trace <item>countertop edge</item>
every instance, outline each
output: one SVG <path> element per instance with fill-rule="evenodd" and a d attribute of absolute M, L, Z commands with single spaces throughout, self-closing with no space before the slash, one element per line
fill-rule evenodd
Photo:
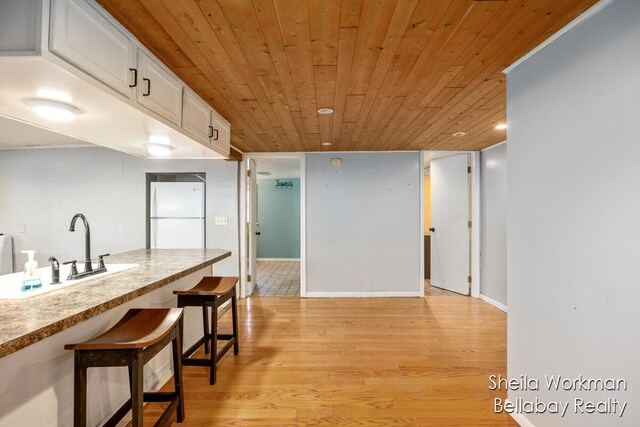
<path fill-rule="evenodd" d="M 157 280 L 133 291 L 116 297 L 110 300 L 63 319 L 57 321 L 33 331 L 0 344 L 0 357 L 4 357 L 9 355 L 85 321 L 132 300 L 162 287 L 201 269 L 214 264 L 231 256 L 231 251 L 228 251 L 216 257 L 200 263 L 159 280 Z"/>

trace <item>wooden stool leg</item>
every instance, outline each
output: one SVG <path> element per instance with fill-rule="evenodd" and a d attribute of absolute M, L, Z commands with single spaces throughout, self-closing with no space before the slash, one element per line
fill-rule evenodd
<path fill-rule="evenodd" d="M 208 334 L 209 326 L 209 322 L 208 307 L 204 304 L 202 308 L 203 319 L 203 323 L 204 341 L 205 354 L 209 354 L 210 350 L 210 339 L 213 339 Z"/>
<path fill-rule="evenodd" d="M 144 393 L 143 389 L 144 385 L 143 372 L 143 364 L 139 352 L 135 357 L 132 366 L 132 388 L 131 392 L 132 404 L 132 427 L 143 427 L 143 397 Z"/>
<path fill-rule="evenodd" d="M 232 320 L 233 324 L 232 326 L 233 330 L 234 344 L 234 355 L 239 355 L 239 344 L 238 327 L 237 304 L 237 299 L 235 289 L 232 296 Z"/>
<path fill-rule="evenodd" d="M 81 365 L 80 359 L 81 357 L 78 352 L 75 352 L 74 371 L 74 427 L 85 427 L 87 424 L 87 411 L 86 407 L 87 389 L 87 368 Z"/>
<path fill-rule="evenodd" d="M 183 327 L 183 321 L 181 319 L 178 325 L 179 331 L 172 343 L 173 353 L 174 377 L 174 381 L 175 391 L 179 399 L 179 403 L 176 412 L 177 422 L 179 423 L 183 422 L 185 416 L 182 371 L 182 352 L 181 331 Z"/>
<path fill-rule="evenodd" d="M 210 366 L 210 383 L 211 385 L 215 384 L 216 380 L 217 351 L 217 298 L 214 298 L 214 301 L 212 305 L 211 322 L 211 343 Z"/>

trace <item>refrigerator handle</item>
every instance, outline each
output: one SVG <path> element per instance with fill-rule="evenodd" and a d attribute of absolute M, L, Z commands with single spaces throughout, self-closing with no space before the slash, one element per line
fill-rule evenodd
<path fill-rule="evenodd" d="M 156 186 L 152 184 L 151 207 L 151 211 L 150 213 L 152 218 L 153 218 L 157 216 L 157 191 Z"/>
<path fill-rule="evenodd" d="M 152 249 L 156 247 L 157 237 L 157 229 L 156 220 L 151 219 L 151 240 L 150 245 Z"/>

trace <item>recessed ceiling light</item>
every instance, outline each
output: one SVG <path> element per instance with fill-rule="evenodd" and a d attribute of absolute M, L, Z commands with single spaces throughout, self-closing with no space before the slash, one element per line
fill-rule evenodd
<path fill-rule="evenodd" d="M 454 137 L 461 137 L 466 135 L 466 132 L 458 131 L 460 132 L 456 132 L 451 135 Z"/>
<path fill-rule="evenodd" d="M 330 142 L 324 142 L 320 144 L 323 146 L 330 146 L 333 144 Z"/>
<path fill-rule="evenodd" d="M 151 144 L 170 145 L 170 139 L 168 136 L 164 135 L 150 135 L 149 137 L 149 141 Z"/>
<path fill-rule="evenodd" d="M 327 115 L 330 114 L 331 114 L 335 111 L 331 108 L 325 107 L 321 108 L 320 108 L 317 110 L 319 114 Z"/>
<path fill-rule="evenodd" d="M 507 124 L 503 123 L 496 125 L 495 128 L 497 130 L 502 130 L 507 129 Z"/>
<path fill-rule="evenodd" d="M 144 145 L 145 146 L 149 155 L 153 157 L 166 157 L 170 155 L 173 150 L 173 147 L 169 145 L 153 143 L 149 143 Z"/>
<path fill-rule="evenodd" d="M 46 99 L 58 101 L 69 104 L 73 102 L 71 95 L 68 93 L 56 90 L 49 89 L 41 88 L 36 91 L 37 98 Z"/>
<path fill-rule="evenodd" d="M 71 105 L 60 102 L 47 99 L 31 99 L 26 102 L 33 109 L 35 113 L 44 118 L 56 121 L 69 121 L 75 118 L 76 115 L 80 113 L 79 109 Z"/>
<path fill-rule="evenodd" d="M 165 135 L 149 135 L 149 143 L 145 144 L 148 154 L 153 157 L 165 157 L 169 156 L 174 149 L 170 144 L 170 138 Z"/>
<path fill-rule="evenodd" d="M 270 176 L 271 174 L 271 172 L 265 171 L 260 171 L 256 173 L 259 175 L 266 176 Z"/>

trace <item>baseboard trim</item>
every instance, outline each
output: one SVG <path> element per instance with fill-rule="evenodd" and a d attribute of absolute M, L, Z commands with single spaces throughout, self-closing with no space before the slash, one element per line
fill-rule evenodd
<path fill-rule="evenodd" d="M 300 258 L 257 258 L 257 261 L 300 261 Z"/>
<path fill-rule="evenodd" d="M 502 311 L 506 313 L 508 313 L 508 307 L 505 305 L 481 293 L 479 298 L 486 302 Z"/>
<path fill-rule="evenodd" d="M 513 412 L 514 413 L 509 414 L 512 418 L 519 426 L 524 427 L 535 427 L 535 426 L 525 415 L 521 413 L 517 413 Z M 507 402 L 512 403 L 509 399 L 506 399 Z"/>
<path fill-rule="evenodd" d="M 327 298 L 346 297 L 348 298 L 355 297 L 420 297 L 424 296 L 418 291 L 398 292 L 311 292 L 307 291 L 306 296 L 308 298 Z"/>

